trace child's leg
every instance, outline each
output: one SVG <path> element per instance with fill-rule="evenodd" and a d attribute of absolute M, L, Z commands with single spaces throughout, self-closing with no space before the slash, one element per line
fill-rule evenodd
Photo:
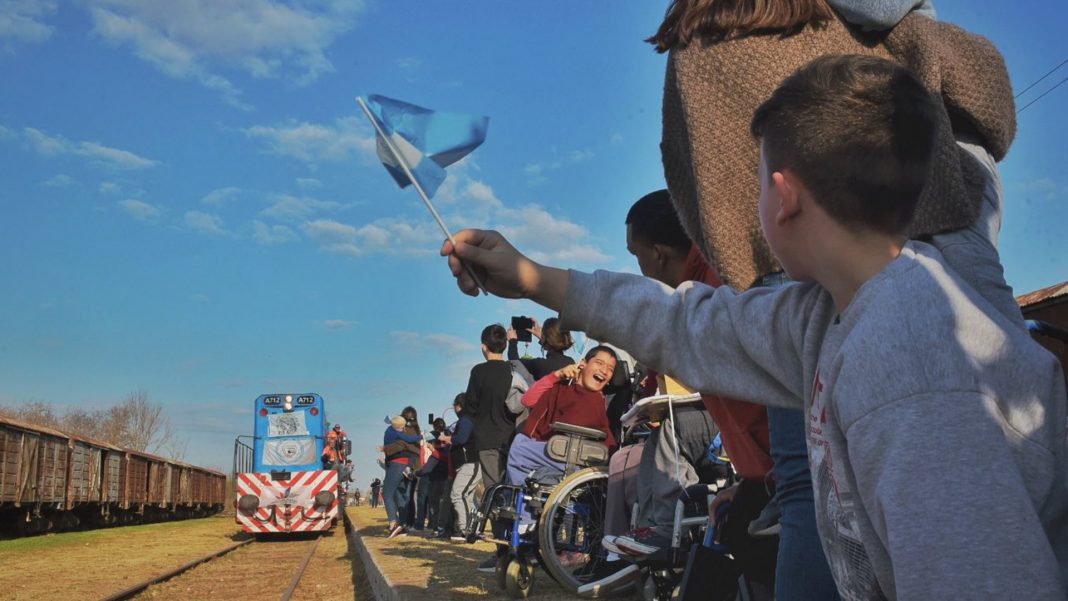
<path fill-rule="evenodd" d="M 636 493 L 638 480 L 638 466 L 646 443 L 642 442 L 623 447 L 612 456 L 609 465 L 609 471 L 605 514 L 605 535 L 620 535 L 626 533 L 630 528 L 631 508 L 637 494 L 627 494 L 632 487 Z"/>

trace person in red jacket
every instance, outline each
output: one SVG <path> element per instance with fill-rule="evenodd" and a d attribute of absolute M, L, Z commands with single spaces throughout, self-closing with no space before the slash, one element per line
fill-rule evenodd
<path fill-rule="evenodd" d="M 596 429 L 606 433 L 605 443 L 612 449 L 617 445 L 610 430 L 603 390 L 610 381 L 617 361 L 616 353 L 608 346 L 597 346 L 589 351 L 580 363 L 559 369 L 539 380 L 524 395 L 523 404 L 532 407 L 523 431 L 515 436 L 509 451 L 506 476 L 511 484 L 521 485 L 530 473 L 540 467 L 554 467 L 562 471 L 565 466 L 547 456 L 545 452 L 546 443 L 553 434 L 552 423 L 559 422 Z"/>

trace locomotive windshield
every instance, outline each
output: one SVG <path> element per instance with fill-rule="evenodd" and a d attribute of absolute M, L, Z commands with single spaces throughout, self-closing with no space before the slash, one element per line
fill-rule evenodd
<path fill-rule="evenodd" d="M 323 449 L 324 417 L 322 398 L 317 395 L 266 395 L 257 399 L 255 419 L 255 462 L 259 471 L 284 470 L 321 469 L 320 458 Z"/>

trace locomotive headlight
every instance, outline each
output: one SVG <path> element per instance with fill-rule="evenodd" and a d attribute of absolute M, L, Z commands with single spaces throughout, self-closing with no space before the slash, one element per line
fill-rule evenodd
<path fill-rule="evenodd" d="M 242 495 L 238 501 L 238 508 L 245 513 L 255 513 L 259 506 L 259 497 L 254 495 Z"/>
<path fill-rule="evenodd" d="M 293 411 L 292 395 L 285 395 L 285 402 L 284 407 L 285 411 Z"/>
<path fill-rule="evenodd" d="M 321 491 L 315 495 L 315 501 L 316 505 L 324 507 L 329 507 L 333 502 L 335 498 L 334 493 L 327 491 Z"/>

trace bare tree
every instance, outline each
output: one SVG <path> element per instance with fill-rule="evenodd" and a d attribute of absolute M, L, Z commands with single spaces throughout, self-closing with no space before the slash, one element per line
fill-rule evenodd
<path fill-rule="evenodd" d="M 188 440 L 178 436 L 172 423 L 160 404 L 150 401 L 147 392 L 139 390 L 129 394 L 123 401 L 110 407 L 92 410 L 72 408 L 59 415 L 51 403 L 40 401 L 34 401 L 15 408 L 0 408 L 5 413 L 22 420 L 74 434 L 97 439 L 138 451 L 164 455 L 180 460 L 184 458 L 187 448 Z"/>

